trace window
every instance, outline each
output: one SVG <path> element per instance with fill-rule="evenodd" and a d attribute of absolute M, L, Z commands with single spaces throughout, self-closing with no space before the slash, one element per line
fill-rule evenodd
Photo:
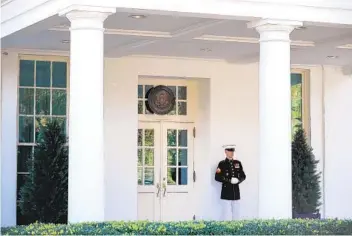
<path fill-rule="evenodd" d="M 154 140 L 154 129 L 138 129 L 138 185 L 154 185 L 154 151 L 155 147 Z"/>
<path fill-rule="evenodd" d="M 167 129 L 167 185 L 187 185 L 187 181 L 188 159 L 188 135 L 187 130 L 177 129 Z"/>
<path fill-rule="evenodd" d="M 67 62 L 58 60 L 54 61 L 40 58 L 40 60 L 30 59 L 21 59 L 19 62 L 19 77 L 18 100 L 18 135 L 17 158 L 17 198 L 19 198 L 19 191 L 24 182 L 28 172 L 27 160 L 31 158 L 35 147 L 39 131 L 39 124 L 44 125 L 49 121 L 55 119 L 61 124 L 65 134 L 67 129 L 67 77 L 68 73 L 67 66 Z"/>
<path fill-rule="evenodd" d="M 176 100 L 176 105 L 174 108 L 168 115 L 179 115 L 183 116 L 187 115 L 187 87 L 185 86 L 168 86 L 173 92 L 175 96 Z M 150 88 L 157 86 L 158 85 L 138 85 L 138 114 L 153 115 L 147 109 L 145 104 L 147 100 L 147 99 L 146 95 Z"/>
<path fill-rule="evenodd" d="M 291 73 L 291 118 L 292 134 L 292 138 L 298 128 L 304 128 L 307 133 L 308 135 L 309 133 L 309 125 L 308 108 L 308 104 L 305 98 L 307 97 L 305 93 L 307 92 L 306 86 L 307 82 L 304 73 L 299 73 L 293 72 L 295 73 Z"/>

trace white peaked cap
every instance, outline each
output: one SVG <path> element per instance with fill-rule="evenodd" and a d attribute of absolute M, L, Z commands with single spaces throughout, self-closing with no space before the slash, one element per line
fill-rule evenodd
<path fill-rule="evenodd" d="M 229 144 L 221 146 L 225 149 L 235 149 L 236 145 L 232 144 Z"/>

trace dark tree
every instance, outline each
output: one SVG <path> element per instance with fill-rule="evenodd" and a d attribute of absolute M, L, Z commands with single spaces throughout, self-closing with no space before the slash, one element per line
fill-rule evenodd
<path fill-rule="evenodd" d="M 303 129 L 299 128 L 294 135 L 294 139 L 292 143 L 292 194 L 293 214 L 314 214 L 318 213 L 320 204 L 321 193 L 320 188 L 320 174 L 317 170 L 317 165 L 319 161 L 315 160 L 314 154 L 313 154 L 311 146 L 308 144 L 306 135 Z"/>
<path fill-rule="evenodd" d="M 66 137 L 61 126 L 56 120 L 40 127 L 40 130 L 37 145 L 34 150 L 34 157 L 28 162 L 29 174 L 23 186 L 20 190 L 20 200 L 19 205 L 22 215 L 26 220 L 29 223 L 37 221 L 43 223 L 67 223 L 68 195 L 68 149 L 66 145 Z"/>

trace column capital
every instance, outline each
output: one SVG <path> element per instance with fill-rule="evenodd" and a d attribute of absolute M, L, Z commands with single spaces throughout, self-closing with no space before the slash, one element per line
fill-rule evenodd
<path fill-rule="evenodd" d="M 68 18 L 71 22 L 71 27 L 73 21 L 85 21 L 91 26 L 94 27 L 91 23 L 94 22 L 98 22 L 103 23 L 108 16 L 115 13 L 116 12 L 116 8 L 110 7 L 97 7 L 93 6 L 77 5 L 72 5 L 64 9 L 59 12 L 59 16 L 64 16 Z M 90 23 L 87 22 L 88 20 Z M 76 28 L 78 27 L 73 27 Z"/>
<path fill-rule="evenodd" d="M 260 19 L 262 20 L 253 21 L 248 23 L 247 26 L 249 28 L 254 28 L 260 33 L 266 31 L 285 31 L 289 33 L 293 31 L 295 28 L 300 27 L 304 24 L 303 23 L 299 21 L 284 20 L 274 19 Z"/>
<path fill-rule="evenodd" d="M 289 41 L 289 36 L 292 31 L 296 28 L 300 27 L 304 24 L 303 23 L 299 21 L 282 20 L 272 19 L 262 19 L 260 20 L 251 22 L 247 24 L 248 29 L 249 28 L 255 28 L 256 30 L 260 35 L 260 40 L 261 42 L 268 41 Z"/>

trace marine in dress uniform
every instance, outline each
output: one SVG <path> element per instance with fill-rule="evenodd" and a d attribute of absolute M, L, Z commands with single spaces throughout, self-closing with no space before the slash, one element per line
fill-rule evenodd
<path fill-rule="evenodd" d="M 215 176 L 215 180 L 222 183 L 221 197 L 222 201 L 222 216 L 223 220 L 233 220 L 238 219 L 239 213 L 239 207 L 240 193 L 239 184 L 243 182 L 246 178 L 245 171 L 244 173 L 243 167 L 240 161 L 234 159 L 235 147 L 234 145 L 226 145 L 222 147 L 224 147 L 226 156 L 225 160 L 220 161 L 217 168 Z"/>

